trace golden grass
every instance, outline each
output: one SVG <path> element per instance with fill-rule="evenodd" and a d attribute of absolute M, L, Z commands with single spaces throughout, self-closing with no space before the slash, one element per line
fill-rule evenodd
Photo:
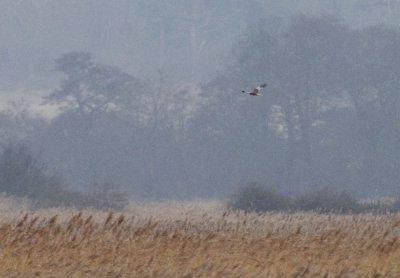
<path fill-rule="evenodd" d="M 198 201 L 193 204 L 188 202 L 140 204 L 133 204 L 122 213 L 109 213 L 97 211 L 83 211 L 56 209 L 30 212 L 25 215 L 3 217 L 0 226 L 0 277 L 276 277 L 400 277 L 400 214 L 376 215 L 371 214 L 355 215 L 343 215 L 307 213 L 272 213 L 262 214 L 224 213 L 221 203 Z"/>

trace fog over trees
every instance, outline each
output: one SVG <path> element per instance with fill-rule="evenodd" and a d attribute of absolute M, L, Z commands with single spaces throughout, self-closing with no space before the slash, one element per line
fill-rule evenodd
<path fill-rule="evenodd" d="M 86 192 L 102 184 L 123 191 L 132 198 L 190 198 L 203 197 L 226 198 L 242 183 L 261 182 L 275 186 L 285 193 L 295 193 L 323 187 L 343 189 L 361 197 L 398 195 L 400 187 L 400 33 L 400 0 L 372 1 L 275 1 L 209 0 L 171 1 L 152 0 L 86 1 L 5 1 L 1 3 L 0 89 L 2 97 L 16 96 L 23 98 L 4 103 L 0 116 L 0 142 L 3 146 L 0 158 L 0 189 L 17 195 L 19 183 L 31 184 L 35 181 L 47 186 L 53 182 L 57 184 L 57 188 L 68 187 Z M 268 84 L 259 98 L 240 93 L 263 83 Z M 36 176 L 29 175 L 24 179 L 11 179 L 33 169 Z M 37 113 L 38 108 L 58 111 L 46 116 Z M 33 108 L 32 97 L 39 99 L 40 105 Z M 11 164 L 19 171 L 8 171 Z"/>

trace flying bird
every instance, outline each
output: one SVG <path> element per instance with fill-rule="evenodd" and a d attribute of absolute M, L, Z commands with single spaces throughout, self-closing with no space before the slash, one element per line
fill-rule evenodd
<path fill-rule="evenodd" d="M 252 96 L 261 96 L 261 91 L 263 87 L 264 89 L 267 85 L 268 84 L 263 84 L 259 86 L 254 88 L 252 92 L 241 91 L 243 92 L 241 93 L 246 93 Z"/>

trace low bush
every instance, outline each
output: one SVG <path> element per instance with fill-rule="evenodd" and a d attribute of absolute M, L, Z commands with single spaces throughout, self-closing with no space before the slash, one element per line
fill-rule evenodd
<path fill-rule="evenodd" d="M 125 193 L 121 190 L 119 190 L 118 186 L 109 182 L 93 182 L 89 187 L 90 192 L 89 195 L 92 199 L 90 203 L 91 207 L 99 209 L 107 209 L 120 210 L 128 205 L 129 201 Z"/>
<path fill-rule="evenodd" d="M 276 211 L 283 210 L 288 208 L 288 200 L 281 194 L 276 191 L 273 187 L 257 182 L 251 182 L 240 188 L 238 192 L 229 200 L 228 205 L 229 209 L 261 212 L 272 211 Z"/>
<path fill-rule="evenodd" d="M 395 198 L 393 202 L 387 210 L 388 211 L 395 212 L 399 212 L 400 210 L 400 196 L 399 196 Z"/>
<path fill-rule="evenodd" d="M 293 210 L 308 211 L 331 212 L 340 212 L 344 213 L 351 212 L 359 212 L 361 208 L 356 199 L 349 194 L 348 192 L 344 191 L 335 191 L 328 188 L 324 188 L 311 191 L 307 192 L 294 199 L 292 206 Z"/>
<path fill-rule="evenodd" d="M 342 213 L 371 211 L 372 207 L 364 206 L 358 203 L 358 201 L 346 191 L 336 191 L 328 188 L 314 189 L 316 190 L 306 192 L 294 198 L 288 198 L 278 192 L 274 188 L 258 182 L 253 182 L 241 187 L 235 195 L 228 201 L 228 209 L 260 212 L 273 211 L 281 211 L 285 210 L 294 211 L 315 211 L 323 213 L 331 212 Z M 374 212 L 378 209 L 374 207 Z"/>
<path fill-rule="evenodd" d="M 103 184 L 98 184 L 98 187 L 90 193 L 83 193 L 75 190 L 71 190 L 61 177 L 49 172 L 41 161 L 39 155 L 33 153 L 25 144 L 19 143 L 9 143 L 3 147 L 0 156 L 0 192 L 19 198 L 27 198 L 34 207 L 41 208 L 61 206 L 83 208 L 90 207 L 100 209 L 113 209 L 118 210 L 123 208 L 129 202 L 124 194 L 111 190 L 110 185 L 106 188 Z"/>

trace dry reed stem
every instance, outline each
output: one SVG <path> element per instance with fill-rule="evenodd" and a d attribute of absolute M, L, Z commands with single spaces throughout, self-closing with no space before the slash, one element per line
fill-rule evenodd
<path fill-rule="evenodd" d="M 11 220 L 3 221 L 0 227 L 0 277 L 211 277 L 379 277 L 400 277 L 400 214 L 380 215 L 367 214 L 361 215 L 343 215 L 307 213 L 282 213 L 250 214 L 224 212 L 216 207 L 184 211 L 186 204 L 179 204 L 180 210 L 168 215 L 156 215 L 151 207 L 130 209 L 122 214 L 90 211 L 53 210 L 28 213 Z M 158 203 L 155 208 L 162 209 Z"/>

